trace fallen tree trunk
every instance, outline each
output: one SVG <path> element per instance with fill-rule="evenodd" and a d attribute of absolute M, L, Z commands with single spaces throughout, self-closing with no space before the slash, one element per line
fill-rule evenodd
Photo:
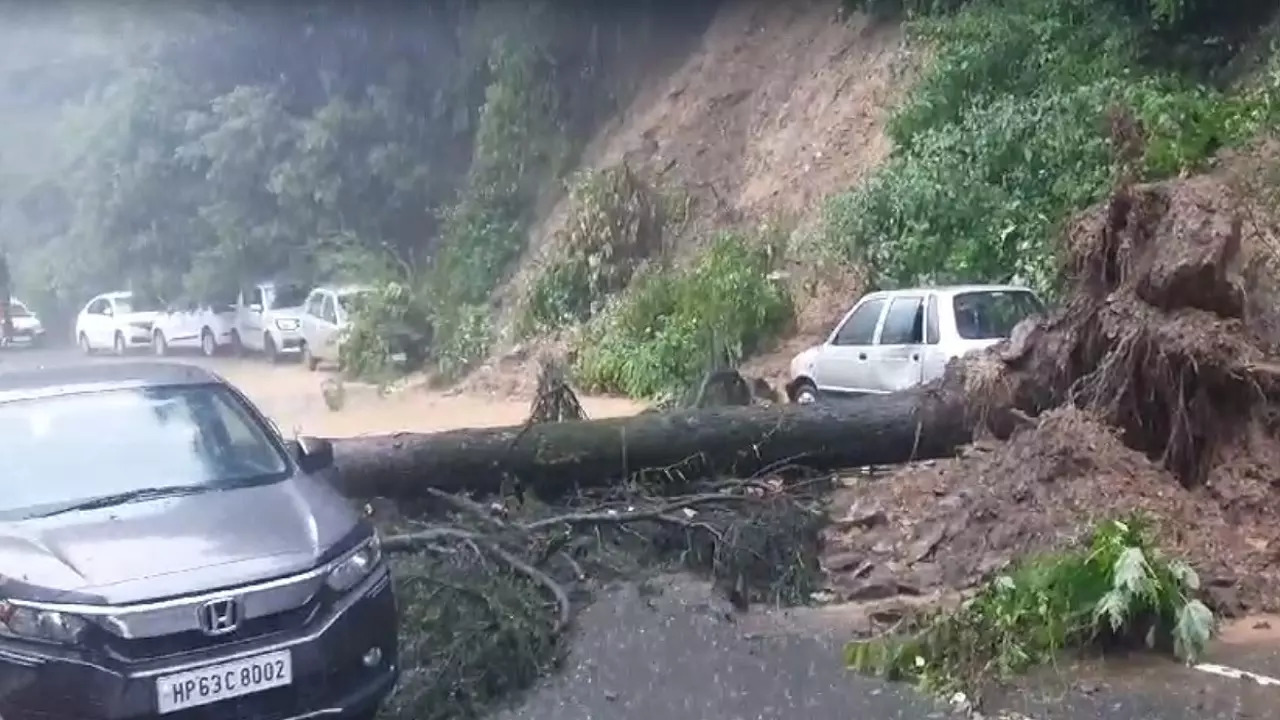
<path fill-rule="evenodd" d="M 425 488 L 485 495 L 499 493 L 505 483 L 516 479 L 525 490 L 549 498 L 577 488 L 603 487 L 640 472 L 664 473 L 674 481 L 720 476 L 747 477 L 772 466 L 794 464 L 823 469 L 897 463 L 911 459 L 947 456 L 970 438 L 963 414 L 929 388 L 889 395 L 865 397 L 829 405 L 719 408 L 643 414 L 632 417 L 416 434 L 409 433 L 335 440 L 335 484 L 350 497 L 421 498 Z"/>

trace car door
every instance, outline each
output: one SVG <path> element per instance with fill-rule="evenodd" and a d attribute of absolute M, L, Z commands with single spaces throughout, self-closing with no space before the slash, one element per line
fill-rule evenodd
<path fill-rule="evenodd" d="M 870 391 L 877 393 L 886 393 L 900 391 L 919 384 L 923 378 L 925 335 L 925 295 L 896 295 L 890 300 L 870 354 Z"/>
<path fill-rule="evenodd" d="M 869 297 L 862 300 L 850 311 L 820 350 L 814 364 L 814 381 L 820 393 L 842 395 L 861 394 L 871 391 L 872 387 L 869 372 L 869 355 L 880 320 L 887 303 L 884 297 Z"/>
<path fill-rule="evenodd" d="M 110 347 L 114 341 L 114 330 L 113 311 L 109 299 L 99 297 L 89 307 L 87 311 L 87 327 L 86 334 L 92 344 L 95 348 Z"/>
<path fill-rule="evenodd" d="M 240 331 L 242 343 L 251 350 L 260 351 L 264 348 L 263 336 L 264 294 L 261 286 L 256 286 L 242 293 L 243 301 L 240 308 Z"/>
<path fill-rule="evenodd" d="M 312 350 L 313 354 L 320 346 L 319 330 L 323 301 L 323 291 L 317 289 L 312 291 L 307 297 L 304 303 L 300 323 L 303 339 Z"/>
<path fill-rule="evenodd" d="M 77 335 L 83 335 L 88 341 L 92 345 L 96 347 L 96 339 L 98 336 L 98 331 L 95 326 L 99 319 L 99 305 L 102 301 L 102 298 L 93 298 L 86 305 L 77 317 Z"/>
<path fill-rule="evenodd" d="M 338 357 L 338 344 L 339 330 L 336 298 L 334 294 L 326 291 L 323 295 L 320 317 L 317 323 L 317 336 L 319 344 L 319 356 L 329 361 L 336 361 Z M 316 354 L 316 347 L 311 351 Z"/>

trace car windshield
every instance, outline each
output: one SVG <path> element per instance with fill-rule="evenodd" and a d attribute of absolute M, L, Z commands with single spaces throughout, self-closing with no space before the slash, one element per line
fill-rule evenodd
<path fill-rule="evenodd" d="M 4 458 L 4 492 L 0 497 L 0 520 L 39 516 L 95 499 L 152 488 L 210 490 L 276 481 L 287 476 L 290 467 L 282 451 L 234 394 L 219 384 L 175 387 L 117 389 L 0 402 L 0 451 Z"/>
<path fill-rule="evenodd" d="M 1014 326 L 1027 317 L 1044 311 L 1043 303 L 1031 291 L 1019 290 L 991 290 L 959 293 L 952 298 L 958 335 L 965 340 L 990 339 L 1000 339 L 1008 337 Z"/>
<path fill-rule="evenodd" d="M 279 285 L 274 288 L 274 302 L 273 307 L 278 308 L 289 308 L 303 306 L 309 293 L 309 290 L 303 286 L 297 285 Z"/>
<path fill-rule="evenodd" d="M 22 302 L 14 300 L 10 301 L 9 309 L 10 315 L 15 318 L 22 317 L 30 317 L 31 315 L 30 311 Z"/>

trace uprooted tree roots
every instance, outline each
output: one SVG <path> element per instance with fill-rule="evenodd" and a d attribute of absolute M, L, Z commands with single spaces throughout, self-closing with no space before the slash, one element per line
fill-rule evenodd
<path fill-rule="evenodd" d="M 575 498 L 570 504 L 557 507 L 513 502 L 483 505 L 469 498 L 433 491 L 418 520 L 402 520 L 387 528 L 383 548 L 394 557 L 405 624 L 405 679 L 390 708 L 396 716 L 421 720 L 478 716 L 493 700 L 531 684 L 561 660 L 576 606 L 593 583 L 668 569 L 684 569 L 707 573 L 733 604 L 801 602 L 819 587 L 818 537 L 823 517 L 816 500 L 829 478 L 785 484 L 777 478 L 707 484 L 682 497 L 658 497 L 636 483 L 605 494 Z"/>
<path fill-rule="evenodd" d="M 1044 564 L 1026 553 L 1055 552 L 1082 539 L 1100 519 L 1138 512 L 1154 520 L 1150 541 L 1195 565 L 1205 582 L 1166 582 L 1177 601 L 1161 607 L 1162 633 L 1174 626 L 1199 642 L 1206 636 L 1211 609 L 1226 614 L 1278 607 L 1280 579 L 1272 563 L 1280 538 L 1273 469 L 1280 454 L 1276 418 L 1280 416 L 1280 366 L 1275 364 L 1280 316 L 1271 247 L 1240 221 L 1239 204 L 1226 185 L 1212 177 L 1124 188 L 1077 220 L 1066 235 L 1064 251 L 1070 283 L 1064 304 L 1048 317 L 1023 321 L 1009 339 L 986 353 L 954 364 L 934 390 L 952 410 L 964 410 L 978 435 L 991 434 L 959 458 L 928 466 L 908 467 L 864 487 L 841 528 L 827 535 L 845 563 L 863 575 L 845 580 L 846 597 L 886 591 L 913 594 L 983 587 L 978 600 L 955 613 L 935 617 L 896 642 L 852 645 L 851 663 L 872 671 L 913 675 L 934 685 L 990 679 L 1013 666 L 1045 628 L 1067 629 L 1034 649 L 1037 659 L 1064 643 L 1095 643 L 1113 599 L 1107 589 L 1133 574 L 1113 565 L 1105 585 L 1092 584 L 1084 604 L 1054 593 L 1083 593 L 1090 573 L 1076 572 L 1085 552 Z M 1050 617 L 1036 617 L 1036 627 L 1010 633 L 1001 612 L 1020 617 L 1034 599 L 1036 609 L 1063 603 Z M 1135 541 L 1121 556 L 1154 561 L 1145 540 Z"/>

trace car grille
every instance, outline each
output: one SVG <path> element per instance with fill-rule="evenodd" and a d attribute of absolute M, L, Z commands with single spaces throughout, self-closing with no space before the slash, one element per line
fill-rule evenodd
<path fill-rule="evenodd" d="M 101 631 L 103 645 L 109 653 L 119 659 L 130 662 L 153 660 L 177 656 L 269 637 L 280 633 L 299 630 L 307 626 L 323 608 L 323 601 L 318 595 L 300 607 L 271 615 L 247 620 L 235 631 L 221 636 L 211 637 L 200 631 L 189 631 L 156 637 L 126 639 Z"/>

